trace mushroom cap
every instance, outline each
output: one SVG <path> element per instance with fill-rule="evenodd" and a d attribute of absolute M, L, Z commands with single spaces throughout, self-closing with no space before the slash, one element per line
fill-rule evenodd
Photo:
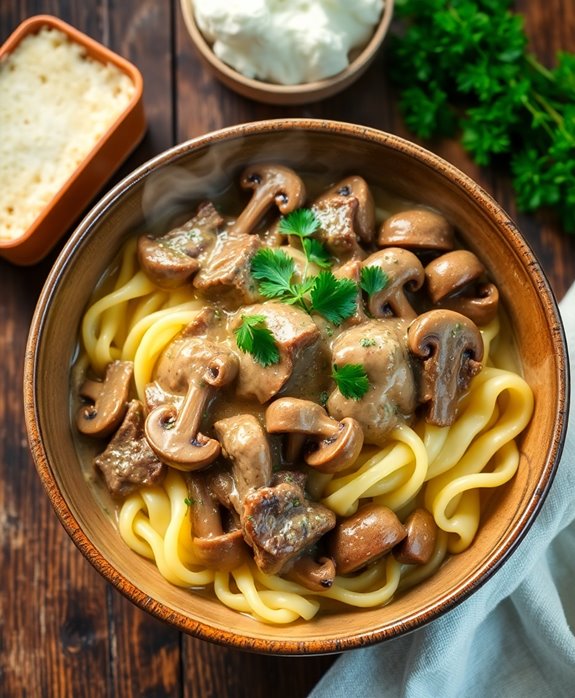
<path fill-rule="evenodd" d="M 417 317 L 408 328 L 408 347 L 413 356 L 424 361 L 421 383 L 421 402 L 430 402 L 427 419 L 429 423 L 441 426 L 452 424 L 456 416 L 459 399 L 468 387 L 472 377 L 480 371 L 484 350 L 483 340 L 477 326 L 465 316 L 450 310 L 439 309 L 429 311 Z"/>
<path fill-rule="evenodd" d="M 91 405 L 82 405 L 79 409 L 76 416 L 76 424 L 79 431 L 84 435 L 101 438 L 108 436 L 114 432 L 120 425 L 128 407 L 128 398 L 130 383 L 133 372 L 133 363 L 129 361 L 121 361 L 117 360 L 108 364 L 104 381 L 85 380 L 79 391 L 80 396 L 91 401 Z"/>
<path fill-rule="evenodd" d="M 370 503 L 361 507 L 356 513 L 339 523 L 329 537 L 329 553 L 336 563 L 337 574 L 348 574 L 356 571 L 383 556 L 404 539 L 407 534 L 406 530 L 395 513 L 387 507 L 381 506 L 374 503 Z"/>
<path fill-rule="evenodd" d="M 485 269 L 475 254 L 468 250 L 454 250 L 443 255 L 430 262 L 425 268 L 426 287 L 432 304 L 436 304 L 448 297 L 459 293 L 468 286 L 479 280 L 485 273 Z"/>
<path fill-rule="evenodd" d="M 286 575 L 290 580 L 300 584 L 311 591 L 320 592 L 330 588 L 333 584 L 336 572 L 335 562 L 329 557 L 322 557 L 317 560 L 310 555 L 306 555 L 296 560 L 290 571 Z"/>
<path fill-rule="evenodd" d="M 268 407 L 265 414 L 266 426 L 267 433 L 296 433 L 310 435 L 318 435 L 329 436 L 337 433 L 339 429 L 339 422 L 329 416 L 324 408 L 313 401 L 289 397 L 275 399 Z"/>
<path fill-rule="evenodd" d="M 141 266 L 149 277 L 159 286 L 166 289 L 177 288 L 187 281 L 200 267 L 198 259 L 189 256 L 183 251 L 166 246 L 161 241 L 142 234 L 138 239 L 137 250 L 138 258 Z"/>
<path fill-rule="evenodd" d="M 416 564 L 423 565 L 428 563 L 431 559 L 435 550 L 435 546 L 437 535 L 437 526 L 431 513 L 423 508 L 418 508 L 411 513 L 407 518 L 404 523 L 407 533 L 406 537 L 393 549 L 393 554 L 397 561 L 403 564 Z"/>
<path fill-rule="evenodd" d="M 454 248 L 454 231 L 450 223 L 439 213 L 425 209 L 413 209 L 391 215 L 382 225 L 379 234 L 378 242 L 380 246 L 395 246 L 413 250 L 425 250 L 448 251 Z"/>
<path fill-rule="evenodd" d="M 407 319 L 413 319 L 417 316 L 405 294 L 406 290 L 413 291 L 419 290 L 423 284 L 425 277 L 423 266 L 414 253 L 398 247 L 390 247 L 370 255 L 363 263 L 364 268 L 375 266 L 381 269 L 387 278 L 387 283 L 383 290 L 371 295 L 368 303 L 369 311 L 373 317 L 385 317 L 390 315 L 389 309 L 395 316 Z"/>
<path fill-rule="evenodd" d="M 300 177 L 290 168 L 277 164 L 256 163 L 245 168 L 240 179 L 240 184 L 243 189 L 249 189 L 254 190 L 251 199 L 234 224 L 233 231 L 237 233 L 250 233 L 255 226 L 270 207 L 275 204 L 282 214 L 286 214 L 298 208 L 304 203 L 306 196 L 305 187 Z"/>
<path fill-rule="evenodd" d="M 334 473 L 346 469 L 354 463 L 360 454 L 364 440 L 364 433 L 359 423 L 351 417 L 345 417 L 339 424 L 338 432 L 316 442 L 314 450 L 308 452 L 304 457 L 306 463 L 321 472 Z"/>
<path fill-rule="evenodd" d="M 444 308 L 453 310 L 467 317 L 480 327 L 485 326 L 494 319 L 498 312 L 499 300 L 499 293 L 497 287 L 491 283 L 485 283 L 476 285 L 475 296 L 459 295 L 445 298 L 439 305 Z"/>

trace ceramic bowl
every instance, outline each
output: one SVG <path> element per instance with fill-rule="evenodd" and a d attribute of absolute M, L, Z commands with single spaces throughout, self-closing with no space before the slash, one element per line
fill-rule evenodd
<path fill-rule="evenodd" d="M 134 86 L 134 93 L 127 105 L 74 169 L 70 171 L 67 179 L 41 211 L 33 222 L 22 234 L 12 240 L 0 239 L 0 255 L 15 264 L 24 265 L 34 264 L 47 254 L 50 250 L 78 219 L 103 186 L 143 138 L 146 128 L 143 104 L 143 79 L 137 68 L 125 59 L 58 18 L 48 15 L 38 15 L 25 20 L 0 48 L 0 60 L 15 50 L 23 39 L 37 33 L 44 27 L 55 29 L 66 35 L 72 43 L 80 45 L 88 57 L 105 65 L 112 65 L 126 75 Z"/>
<path fill-rule="evenodd" d="M 295 85 L 281 85 L 245 77 L 218 58 L 196 24 L 193 8 L 193 0 L 181 0 L 181 9 L 188 32 L 195 47 L 204 63 L 221 82 L 241 95 L 260 102 L 279 105 L 299 105 L 314 102 L 335 95 L 356 81 L 365 71 L 373 61 L 387 33 L 393 14 L 394 0 L 387 0 L 379 22 L 371 38 L 365 46 L 355 49 L 350 56 L 350 62 L 347 68 L 332 77 L 318 81 Z"/>
<path fill-rule="evenodd" d="M 560 454 L 566 421 L 566 349 L 557 307 L 540 266 L 508 215 L 476 183 L 439 157 L 403 139 L 371 129 L 342 123 L 299 119 L 250 123 L 205 135 L 175 147 L 148 162 L 115 186 L 82 221 L 59 257 L 43 289 L 31 327 L 25 369 L 25 411 L 29 438 L 37 469 L 60 520 L 84 555 L 109 582 L 142 608 L 187 633 L 238 648 L 269 653 L 291 654 L 339 652 L 396 637 L 435 619 L 466 598 L 497 571 L 522 540 L 538 512 L 550 486 Z M 498 287 L 515 335 L 525 377 L 535 394 L 535 415 L 519 440 L 522 458 L 516 476 L 490 500 L 475 540 L 467 551 L 450 557 L 433 577 L 381 608 L 340 611 L 282 627 L 263 624 L 220 605 L 214 598 L 166 583 L 152 563 L 127 549 L 118 533 L 114 518 L 98 503 L 84 473 L 71 428 L 70 374 L 77 347 L 80 320 L 96 284 L 129 235 L 142 223 L 150 201 L 158 202 L 159 183 L 184 181 L 187 194 L 195 203 L 225 190 L 247 162 L 277 160 L 302 171 L 333 174 L 333 180 L 354 172 L 402 197 L 439 208 L 458 229 L 465 242 L 484 262 Z"/>

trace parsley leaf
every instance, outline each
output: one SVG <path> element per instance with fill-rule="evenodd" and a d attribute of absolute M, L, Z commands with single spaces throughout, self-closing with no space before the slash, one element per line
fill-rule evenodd
<path fill-rule="evenodd" d="M 331 271 L 323 271 L 315 278 L 315 283 L 310 293 L 312 310 L 320 314 L 335 325 L 339 325 L 344 320 L 352 316 L 356 312 L 357 298 L 357 286 L 351 279 L 337 278 Z"/>
<path fill-rule="evenodd" d="M 395 6 L 396 17 L 403 19 L 401 33 L 391 38 L 391 76 L 401 92 L 399 102 L 406 125 L 414 133 L 423 138 L 459 135 L 462 144 L 479 166 L 494 162 L 510 167 L 519 210 L 532 211 L 544 207 L 555 208 L 566 231 L 575 233 L 575 110 L 575 54 L 558 53 L 556 68 L 547 69 L 530 53 L 522 16 L 510 10 L 511 0 L 397 0 Z"/>
<path fill-rule="evenodd" d="M 318 230 L 320 223 L 314 212 L 311 209 L 301 208 L 291 212 L 280 220 L 279 228 L 279 232 L 285 235 L 295 235 L 301 238 L 306 238 L 310 236 Z"/>
<path fill-rule="evenodd" d="M 260 293 L 266 297 L 277 298 L 292 294 L 291 278 L 295 270 L 294 260 L 281 250 L 277 249 L 263 248 L 258 250 L 252 259 L 251 266 L 251 272 L 254 278 L 261 283 L 258 284 Z"/>
<path fill-rule="evenodd" d="M 366 393 L 369 389 L 369 379 L 362 364 L 346 364 L 339 367 L 334 364 L 333 369 L 332 376 L 340 392 L 345 398 L 355 400 L 360 400 Z"/>
<path fill-rule="evenodd" d="M 383 270 L 376 266 L 368 266 L 363 268 L 362 266 L 360 278 L 360 288 L 370 296 L 379 292 L 385 288 L 389 281 L 388 275 Z"/>
<path fill-rule="evenodd" d="M 264 367 L 278 363 L 280 359 L 279 350 L 277 346 L 273 335 L 267 326 L 265 317 L 261 315 L 242 315 L 242 321 L 239 327 L 234 330 L 237 346 L 242 351 L 251 354 L 254 360 Z"/>
<path fill-rule="evenodd" d="M 304 252 L 308 261 L 315 264 L 321 268 L 329 268 L 331 265 L 331 256 L 323 244 L 318 240 L 311 238 L 302 239 L 302 244 Z"/>

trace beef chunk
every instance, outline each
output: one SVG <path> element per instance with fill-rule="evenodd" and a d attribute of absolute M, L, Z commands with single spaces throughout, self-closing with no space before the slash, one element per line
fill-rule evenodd
<path fill-rule="evenodd" d="M 94 465 L 102 474 L 108 488 L 112 495 L 119 496 L 126 496 L 139 487 L 153 485 L 160 481 L 165 474 L 166 466 L 156 456 L 147 443 L 144 430 L 144 415 L 142 403 L 137 400 L 132 400 L 129 404 L 125 418 L 104 452 L 97 456 L 94 461 Z"/>
<path fill-rule="evenodd" d="M 251 260 L 261 245 L 261 241 L 258 236 L 245 234 L 232 234 L 224 233 L 219 236 L 215 246 L 199 272 L 194 279 L 194 286 L 202 291 L 207 295 L 219 295 L 226 294 L 227 299 L 239 304 L 252 302 L 259 297 L 257 286 L 251 274 Z"/>
<path fill-rule="evenodd" d="M 311 318 L 301 309 L 281 303 L 269 302 L 269 303 L 254 305 L 243 308 L 233 319 L 231 329 L 238 327 L 244 315 L 260 315 L 265 317 L 267 326 L 273 335 L 280 354 L 280 361 L 276 364 L 264 367 L 255 361 L 250 354 L 239 353 L 240 366 L 236 392 L 239 397 L 251 399 L 255 398 L 262 404 L 266 402 L 284 387 L 292 375 L 296 363 L 306 348 L 316 344 L 321 332 Z"/>
<path fill-rule="evenodd" d="M 242 517 L 244 536 L 253 549 L 255 562 L 265 574 L 280 574 L 290 568 L 293 561 L 305 550 L 317 542 L 319 538 L 335 526 L 336 518 L 334 513 L 322 505 L 305 499 L 305 492 L 298 485 L 285 482 L 273 487 L 263 487 L 249 494 L 244 501 L 244 511 Z"/>
<path fill-rule="evenodd" d="M 320 223 L 320 227 L 315 235 L 336 257 L 349 256 L 364 258 L 365 254 L 359 244 L 359 239 L 355 229 L 355 219 L 358 206 L 358 199 L 353 196 L 335 196 L 325 199 L 321 199 L 312 205 L 312 209 Z"/>
<path fill-rule="evenodd" d="M 211 203 L 205 202 L 198 209 L 197 214 L 181 226 L 175 228 L 162 236 L 155 238 L 145 235 L 141 236 L 138 241 L 138 255 L 141 266 L 154 283 L 163 288 L 173 288 L 181 285 L 197 272 L 207 251 L 215 244 L 217 231 L 224 221 Z"/>

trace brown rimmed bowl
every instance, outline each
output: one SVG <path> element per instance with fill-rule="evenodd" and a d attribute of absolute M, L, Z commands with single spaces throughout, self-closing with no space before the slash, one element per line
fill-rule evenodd
<path fill-rule="evenodd" d="M 60 520 L 83 554 L 109 582 L 142 608 L 186 633 L 241 649 L 286 655 L 337 652 L 394 638 L 428 623 L 461 602 L 496 572 L 516 548 L 534 520 L 550 487 L 563 444 L 567 406 L 566 346 L 556 304 L 538 262 L 508 216 L 476 183 L 439 157 L 403 139 L 368 128 L 328 121 L 278 120 L 236 126 L 185 142 L 150 160 L 114 187 L 82 221 L 59 257 L 42 291 L 31 327 L 25 365 L 25 414 L 30 443 L 37 469 Z M 517 475 L 490 502 L 473 545 L 465 552 L 449 558 L 431 579 L 381 608 L 343 611 L 287 626 L 265 625 L 228 609 L 209 596 L 175 587 L 163 579 L 153 564 L 129 550 L 120 537 L 113 520 L 98 503 L 85 475 L 73 440 L 70 412 L 70 369 L 77 346 L 80 321 L 97 281 L 120 250 L 122 243 L 143 221 L 151 201 L 158 202 L 161 182 L 183 180 L 187 194 L 195 203 L 224 190 L 249 161 L 277 160 L 304 172 L 333 173 L 333 180 L 354 172 L 402 197 L 438 208 L 456 225 L 466 245 L 480 257 L 497 284 L 514 331 L 525 377 L 535 393 L 535 415 L 520 439 L 521 461 Z"/>
<path fill-rule="evenodd" d="M 193 6 L 193 0 L 181 0 L 181 9 L 185 24 L 191 39 L 201 59 L 217 79 L 229 88 L 245 97 L 261 102 L 278 105 L 300 105 L 319 101 L 339 93 L 361 77 L 375 58 L 387 34 L 394 10 L 394 0 L 386 0 L 380 19 L 369 41 L 363 46 L 353 50 L 349 57 L 349 64 L 344 70 L 333 76 L 322 80 L 294 85 L 282 85 L 246 77 L 222 61 L 214 52 L 210 44 L 203 35 L 196 23 Z"/>

